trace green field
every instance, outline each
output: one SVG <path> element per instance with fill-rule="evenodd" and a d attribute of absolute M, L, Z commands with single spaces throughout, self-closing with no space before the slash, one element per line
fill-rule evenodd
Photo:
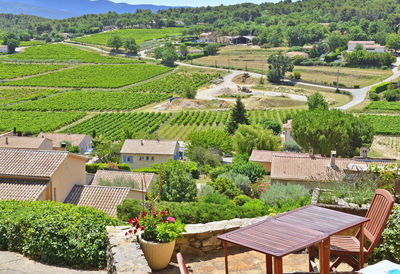
<path fill-rule="evenodd" d="M 24 88 L 9 88 L 7 89 L 0 89 L 0 105 L 5 104 L 26 100 L 33 100 L 38 98 L 47 96 L 60 91 L 53 89 L 46 89 Z"/>
<path fill-rule="evenodd" d="M 171 70 L 171 69 L 167 67 L 147 64 L 128 64 L 124 65 L 84 65 L 61 71 L 30 78 L 2 83 L 1 85 L 8 86 L 31 86 L 54 87 L 98 88 L 116 88 L 143 81 Z"/>
<path fill-rule="evenodd" d="M 53 71 L 62 68 L 66 67 L 68 66 L 59 65 L 55 65 L 33 64 L 16 64 L 0 63 L 0 79 L 12 79 L 14 78 L 26 76 L 33 75 L 50 71 Z"/>
<path fill-rule="evenodd" d="M 396 102 L 378 101 L 373 101 L 366 106 L 366 109 L 373 110 L 387 110 L 400 111 L 400 102 Z"/>
<path fill-rule="evenodd" d="M 110 91 L 69 91 L 45 98 L 37 100 L 19 103 L 4 107 L 4 109 L 17 110 L 32 110 L 49 111 L 80 110 L 84 111 L 95 110 L 103 111 L 108 110 L 130 110 L 169 98 L 169 94 L 126 92 Z"/>
<path fill-rule="evenodd" d="M 9 112 L 0 111 L 0 132 L 11 131 L 16 127 L 17 131 L 27 132 L 28 131 L 36 134 L 42 131 L 49 132 L 71 123 L 79 119 L 86 114 L 83 112 L 21 112 L 7 111 Z"/>
<path fill-rule="evenodd" d="M 361 117 L 367 118 L 370 122 L 374 129 L 376 134 L 395 135 L 400 135 L 400 116 L 394 116 L 374 115 L 361 115 Z"/>
<path fill-rule="evenodd" d="M 124 41 L 128 38 L 134 38 L 137 44 L 139 44 L 149 40 L 162 38 L 174 35 L 180 35 L 185 28 L 174 28 L 170 28 L 154 29 L 123 29 L 100 33 L 95 34 L 74 39 L 76 41 L 86 43 L 102 45 L 107 45 L 108 40 L 113 36 L 120 36 Z"/>
<path fill-rule="evenodd" d="M 17 54 L 5 56 L 4 60 L 24 61 L 29 62 L 29 61 L 36 62 L 68 62 L 93 63 L 102 63 L 102 57 L 100 53 L 93 52 L 80 49 L 76 47 L 63 44 L 45 44 L 47 45 L 35 46 L 27 48 L 22 52 Z M 113 64 L 124 63 L 133 63 L 136 61 L 132 59 L 113 57 L 107 56 L 103 56 L 103 63 L 109 63 Z"/>

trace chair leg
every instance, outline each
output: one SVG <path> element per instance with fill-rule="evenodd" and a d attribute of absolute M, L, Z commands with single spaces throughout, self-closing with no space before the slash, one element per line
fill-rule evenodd
<path fill-rule="evenodd" d="M 338 266 L 342 263 L 342 259 L 343 258 L 340 257 L 336 258 L 336 260 L 331 264 L 330 269 L 331 271 L 335 271 Z"/>
<path fill-rule="evenodd" d="M 314 271 L 314 267 L 312 263 L 311 262 L 315 260 L 315 249 L 314 245 L 307 247 L 308 251 L 309 257 L 309 271 L 312 272 Z"/>

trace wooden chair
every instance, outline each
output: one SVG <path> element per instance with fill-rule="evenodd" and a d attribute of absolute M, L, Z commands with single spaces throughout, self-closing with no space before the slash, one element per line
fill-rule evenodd
<path fill-rule="evenodd" d="M 177 253 L 177 260 L 180 272 L 180 274 L 189 274 L 189 272 L 187 268 L 183 258 L 181 254 L 182 253 Z"/>
<path fill-rule="evenodd" d="M 364 236 L 371 242 L 367 249 L 364 246 L 364 259 L 366 262 L 378 243 L 383 232 L 394 205 L 394 200 L 390 193 L 383 189 L 377 189 L 374 196 L 369 209 L 365 217 L 370 219 L 364 226 Z M 352 266 L 354 270 L 359 270 L 359 262 L 358 258 L 360 251 L 360 243 L 358 239 L 360 231 L 357 231 L 356 236 L 349 236 L 335 235 L 331 237 L 331 254 L 338 256 L 331 266 L 331 270 L 334 270 L 340 263 L 345 262 Z"/>

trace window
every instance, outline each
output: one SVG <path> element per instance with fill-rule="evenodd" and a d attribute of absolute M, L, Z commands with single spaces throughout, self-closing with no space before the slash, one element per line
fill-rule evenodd
<path fill-rule="evenodd" d="M 149 156 L 146 156 L 146 160 L 148 161 L 149 160 Z"/>
<path fill-rule="evenodd" d="M 132 163 L 133 163 L 133 157 L 132 156 L 128 156 L 127 158 L 127 162 Z"/>
<path fill-rule="evenodd" d="M 152 155 L 151 160 L 154 161 L 154 156 L 153 157 Z"/>

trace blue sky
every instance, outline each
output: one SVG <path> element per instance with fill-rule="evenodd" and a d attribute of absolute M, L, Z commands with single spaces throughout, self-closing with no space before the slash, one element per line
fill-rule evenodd
<path fill-rule="evenodd" d="M 132 4 L 152 4 L 156 5 L 179 6 L 194 6 L 192 7 L 205 6 L 209 5 L 212 6 L 219 5 L 221 4 L 228 5 L 247 2 L 258 3 L 256 4 L 267 2 L 279 2 L 279 0 L 251 0 L 247 1 L 243 0 L 172 0 L 174 1 L 168 0 L 111 0 L 111 1 L 119 3 L 123 3 L 121 2 Z"/>

